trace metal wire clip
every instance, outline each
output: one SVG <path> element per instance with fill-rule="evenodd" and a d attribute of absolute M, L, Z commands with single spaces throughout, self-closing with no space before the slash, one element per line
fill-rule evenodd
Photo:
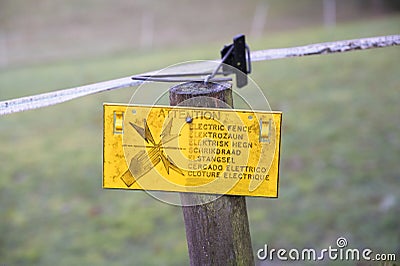
<path fill-rule="evenodd" d="M 237 87 L 240 88 L 247 85 L 247 74 L 251 72 L 251 67 L 250 48 L 245 44 L 245 35 L 238 35 L 233 38 L 233 43 L 229 45 L 225 45 L 221 52 L 221 60 L 212 72 L 198 72 L 184 73 L 162 74 L 144 74 L 132 77 L 133 80 L 160 82 L 183 82 L 204 81 L 205 83 L 212 82 L 221 82 L 232 81 L 232 78 L 216 77 L 218 75 L 222 75 L 226 76 L 232 74 L 236 74 L 236 79 Z M 220 70 L 222 67 L 222 73 Z"/>

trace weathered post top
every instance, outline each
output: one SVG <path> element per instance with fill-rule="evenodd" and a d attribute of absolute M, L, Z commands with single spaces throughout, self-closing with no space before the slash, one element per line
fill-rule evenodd
<path fill-rule="evenodd" d="M 186 193 L 182 193 L 181 198 L 186 231 L 187 240 L 191 265 L 254 265 L 254 260 L 249 229 L 245 197 L 235 196 L 218 196 Z M 224 83 L 220 84 L 216 83 L 191 82 L 182 84 L 171 88 L 170 93 L 170 104 L 174 106 L 179 105 L 201 107 L 209 107 L 226 108 L 233 105 L 232 91 L 230 83 Z M 207 202 L 199 205 L 192 204 Z"/>

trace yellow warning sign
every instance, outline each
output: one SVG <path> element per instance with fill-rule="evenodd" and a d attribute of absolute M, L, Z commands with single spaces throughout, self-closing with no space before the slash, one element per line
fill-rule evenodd
<path fill-rule="evenodd" d="M 278 186 L 281 124 L 282 112 L 274 112 L 163 106 L 143 106 L 104 104 L 103 188 L 110 188 L 221 194 L 251 196 L 278 197 Z"/>

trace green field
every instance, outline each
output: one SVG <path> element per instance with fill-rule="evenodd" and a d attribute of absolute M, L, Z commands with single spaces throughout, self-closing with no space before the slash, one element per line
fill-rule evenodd
<path fill-rule="evenodd" d="M 283 111 L 280 186 L 278 199 L 248 198 L 248 210 L 254 252 L 265 244 L 277 248 L 324 248 L 335 245 L 337 237 L 344 236 L 349 242 L 349 247 L 369 248 L 377 252 L 396 253 L 400 258 L 400 82 L 399 69 L 400 47 L 393 47 L 352 53 L 254 63 L 252 78 L 261 87 L 273 109 Z M 0 265 L 188 265 L 187 249 L 181 209 L 155 200 L 144 192 L 102 190 L 102 102 L 127 102 L 135 89 L 129 88 L 87 97 L 52 107 L 0 117 Z M 156 51 L 151 53 L 119 53 L 114 56 L 51 62 L 3 68 L 0 73 L 0 100 L 96 82 L 143 72 L 187 60 L 216 58 L 221 45 L 230 41 L 224 39 L 210 45 Z M 317 42 L 400 33 L 400 16 L 386 18 L 343 24 L 334 29 L 314 28 L 300 31 L 269 35 L 250 43 L 252 50 L 299 45 Z"/>

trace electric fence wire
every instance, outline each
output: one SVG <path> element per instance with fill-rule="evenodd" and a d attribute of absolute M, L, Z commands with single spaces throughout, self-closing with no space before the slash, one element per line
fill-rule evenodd
<path fill-rule="evenodd" d="M 93 94 L 122 88 L 139 86 L 147 81 L 170 82 L 177 82 L 192 81 L 195 79 L 185 79 L 179 78 L 175 79 L 171 79 L 172 76 L 179 77 L 190 76 L 187 74 L 166 75 L 162 76 L 141 74 L 102 82 L 98 83 L 45 93 L 19 98 L 8 100 L 0 101 L 0 115 L 2 115 L 30 110 L 54 105 L 85 96 Z M 287 48 L 283 48 L 254 51 L 250 52 L 250 60 L 253 62 L 314 55 L 320 55 L 347 52 L 357 50 L 362 50 L 400 45 L 400 35 L 385 36 L 330 42 Z M 201 76 L 205 75 L 206 80 L 216 82 L 230 80 L 229 78 L 214 78 L 215 75 L 223 73 L 217 72 L 219 68 L 210 73 L 191 73 L 191 76 Z"/>

